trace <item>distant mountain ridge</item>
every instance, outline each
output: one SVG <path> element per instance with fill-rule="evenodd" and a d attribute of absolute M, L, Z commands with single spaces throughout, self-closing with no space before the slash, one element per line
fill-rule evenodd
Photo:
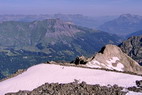
<path fill-rule="evenodd" d="M 98 28 L 99 29 L 106 32 L 119 35 L 123 36 L 127 36 L 127 35 L 137 31 L 142 30 L 142 26 L 141 28 L 142 24 L 142 16 L 136 15 L 126 14 L 122 14 L 124 15 L 121 15 L 117 18 L 111 21 L 109 21 L 105 23 Z"/>
<path fill-rule="evenodd" d="M 54 19 L 58 18 L 66 22 L 74 23 L 75 24 L 81 26 L 92 28 L 94 29 L 95 28 L 107 21 L 111 20 L 117 16 L 103 16 L 95 17 L 85 16 L 81 14 L 42 14 L 40 15 L 0 15 L 0 22 L 7 21 L 14 21 L 31 22 L 36 20 L 40 21 L 38 20 L 50 19 Z"/>
<path fill-rule="evenodd" d="M 96 30 L 91 29 L 84 27 L 77 26 L 73 24 L 71 24 L 67 22 L 63 22 L 62 20 L 58 19 L 46 19 L 48 20 L 30 22 L 20 22 L 12 21 L 4 22 L 0 23 L 0 37 L 1 41 L 0 42 L 1 46 L 10 47 L 15 47 L 15 48 L 19 47 L 21 48 L 27 46 L 37 46 L 42 44 L 46 45 L 50 43 L 52 45 L 53 45 L 57 42 L 62 42 L 65 44 L 66 44 L 74 40 L 79 37 L 83 37 L 83 35 L 87 37 L 88 34 L 95 34 L 96 36 L 103 37 L 103 35 L 109 36 L 108 41 L 108 43 L 110 39 L 109 38 L 112 38 L 117 43 L 118 40 L 116 39 L 117 37 L 116 35 L 112 35 L 107 33 Z M 111 39 L 112 43 L 114 42 Z M 114 37 L 112 36 L 116 36 L 116 38 Z M 107 40 L 107 36 L 105 39 Z M 84 35 L 85 34 L 87 35 Z"/>

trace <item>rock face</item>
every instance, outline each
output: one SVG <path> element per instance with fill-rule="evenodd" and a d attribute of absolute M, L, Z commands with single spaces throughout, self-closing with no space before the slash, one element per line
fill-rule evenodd
<path fill-rule="evenodd" d="M 124 53 L 122 51 L 120 48 L 114 45 L 106 45 L 106 46 L 102 48 L 100 52 L 95 55 L 94 57 L 86 59 L 88 60 L 85 61 L 87 61 L 86 65 L 87 67 L 96 68 L 103 68 L 113 70 L 122 71 L 131 72 L 139 74 L 142 74 L 142 67 L 135 61 Z"/>
<path fill-rule="evenodd" d="M 141 65 L 142 63 L 142 46 L 141 48 L 142 44 L 142 36 L 134 36 L 130 38 L 119 45 L 123 52 L 124 52 L 134 59 L 136 61 Z"/>
<path fill-rule="evenodd" d="M 49 84 L 47 83 L 37 88 L 32 91 L 20 91 L 16 93 L 10 93 L 5 95 L 126 95 L 126 92 L 123 92 L 122 89 L 124 88 L 120 87 L 119 87 L 116 85 L 110 87 L 97 85 L 89 85 L 84 82 L 83 82 L 79 84 L 74 82 L 74 83 L 65 84 L 61 84 L 55 83 Z"/>

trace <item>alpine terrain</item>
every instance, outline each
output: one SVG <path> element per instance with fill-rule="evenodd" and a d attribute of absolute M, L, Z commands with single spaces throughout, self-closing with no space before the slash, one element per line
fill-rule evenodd
<path fill-rule="evenodd" d="M 15 72 L 19 69 L 25 69 L 35 64 L 38 64 L 44 62 L 53 60 L 56 61 L 70 61 L 74 59 L 75 57 L 83 55 L 86 56 L 91 56 L 96 52 L 103 46 L 109 43 L 112 44 L 119 44 L 121 40 L 121 38 L 115 35 L 109 34 L 108 33 L 97 30 L 90 29 L 85 27 L 78 26 L 68 22 L 65 22 L 59 19 L 46 19 L 48 20 L 35 21 L 31 22 L 11 21 L 5 21 L 0 23 L 0 46 L 1 44 L 0 51 L 0 78 L 3 78 Z"/>
<path fill-rule="evenodd" d="M 5 94 L 8 95 L 27 95 L 25 94 L 32 95 L 43 95 L 47 94 L 51 95 L 54 94 L 58 95 L 63 94 L 72 94 L 70 93 L 77 95 L 78 93 L 83 94 L 87 93 L 89 94 L 93 93 L 96 95 L 104 93 L 107 95 L 141 95 L 141 88 L 138 87 L 142 84 L 139 84 L 142 79 L 142 77 L 138 74 L 142 74 L 142 67 L 139 66 L 137 62 L 136 62 L 125 54 L 126 53 L 123 53 L 119 47 L 112 45 L 107 45 L 103 48 L 102 48 L 101 52 L 97 54 L 86 62 L 85 64 L 79 64 L 75 65 L 68 63 L 64 64 L 60 63 L 56 64 L 52 62 L 39 64 L 31 67 L 23 72 L 13 77 L 0 82 L 0 94 L 3 95 Z M 85 61 L 79 60 L 78 61 L 80 63 Z M 76 63 L 78 58 L 75 61 Z M 100 69 L 103 68 L 105 69 Z M 100 85 L 95 85 L 98 84 Z M 83 89 L 85 90 L 80 90 Z M 93 92 L 96 91 L 98 92 Z"/>

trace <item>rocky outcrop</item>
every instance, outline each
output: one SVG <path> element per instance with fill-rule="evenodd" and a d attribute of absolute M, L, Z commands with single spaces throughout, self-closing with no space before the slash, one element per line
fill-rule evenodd
<path fill-rule="evenodd" d="M 82 64 L 86 64 L 87 62 L 87 58 L 83 57 L 85 56 L 79 56 L 81 57 L 77 57 L 73 62 L 70 63 L 75 63 L 77 65 Z"/>
<path fill-rule="evenodd" d="M 20 91 L 16 93 L 10 93 L 5 95 L 126 95 L 126 92 L 122 91 L 123 88 L 121 87 L 116 86 L 118 85 L 110 86 L 111 87 L 96 85 L 89 85 L 84 82 L 83 82 L 79 84 L 75 82 L 71 83 L 65 84 L 61 84 L 55 83 L 49 84 L 47 83 L 37 88 L 32 91 Z"/>
<path fill-rule="evenodd" d="M 138 81 L 136 81 L 136 84 L 137 86 L 142 88 L 142 80 Z"/>
<path fill-rule="evenodd" d="M 107 45 L 101 49 L 101 51 L 91 58 L 89 58 L 83 61 L 87 63 L 86 64 L 85 66 L 92 68 L 102 68 L 107 69 L 114 70 L 118 71 L 131 72 L 139 74 L 142 74 L 142 67 L 140 66 L 139 65 L 139 64 L 126 54 L 122 52 L 122 50 L 118 47 L 114 45 Z"/>
<path fill-rule="evenodd" d="M 142 80 L 137 80 L 136 83 L 137 86 L 130 87 L 126 88 L 130 91 L 137 92 L 141 92 L 142 94 Z"/>
<path fill-rule="evenodd" d="M 134 36 L 130 38 L 119 45 L 123 52 L 124 52 L 134 59 L 136 61 L 141 65 L 142 63 L 142 36 Z"/>

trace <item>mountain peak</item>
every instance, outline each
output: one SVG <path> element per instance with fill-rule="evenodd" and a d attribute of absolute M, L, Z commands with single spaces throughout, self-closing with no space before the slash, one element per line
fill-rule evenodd
<path fill-rule="evenodd" d="M 142 67 L 140 67 L 138 63 L 124 53 L 123 53 L 121 49 L 115 45 L 113 45 L 109 44 L 109 45 L 104 46 L 99 53 L 97 53 L 94 57 L 90 58 L 89 59 L 86 65 L 87 66 L 93 68 L 103 68 L 112 70 L 123 71 L 128 72 L 132 72 L 140 74 L 142 74 L 141 69 L 142 71 Z"/>
<path fill-rule="evenodd" d="M 114 56 L 119 55 L 117 54 L 122 53 L 121 49 L 118 47 L 114 45 L 109 44 L 105 46 L 104 46 L 99 53 L 110 55 L 110 54 Z"/>
<path fill-rule="evenodd" d="M 120 15 L 120 17 L 133 17 L 135 15 L 129 14 L 124 14 Z"/>

